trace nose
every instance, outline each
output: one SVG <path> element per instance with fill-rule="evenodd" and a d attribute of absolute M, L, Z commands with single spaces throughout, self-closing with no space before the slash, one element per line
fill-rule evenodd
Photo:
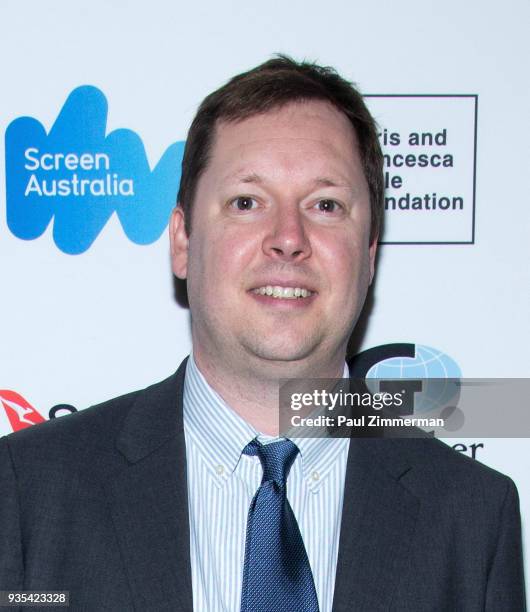
<path fill-rule="evenodd" d="M 266 255 L 278 261 L 288 262 L 292 263 L 299 262 L 311 256 L 311 246 L 304 225 L 304 221 L 302 213 L 297 206 L 290 206 L 286 204 L 285 206 L 279 206 L 276 211 L 269 230 L 263 242 L 263 250 Z"/>

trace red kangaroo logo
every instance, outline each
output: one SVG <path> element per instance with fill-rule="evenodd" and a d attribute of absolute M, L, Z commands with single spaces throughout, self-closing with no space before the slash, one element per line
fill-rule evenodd
<path fill-rule="evenodd" d="M 5 410 L 13 431 L 17 431 L 38 423 L 44 422 L 45 420 L 38 411 L 34 408 L 19 394 L 13 391 L 7 390 L 0 390 L 0 401 Z"/>

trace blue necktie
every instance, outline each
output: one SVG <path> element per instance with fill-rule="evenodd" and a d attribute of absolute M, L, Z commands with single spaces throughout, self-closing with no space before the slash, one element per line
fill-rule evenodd
<path fill-rule="evenodd" d="M 264 445 L 253 439 L 242 452 L 246 454 L 259 456 L 263 470 L 262 482 L 251 503 L 248 518 L 243 576 L 241 612 L 319 612 L 318 603 L 312 574 L 307 555 L 297 522 L 286 496 L 286 480 L 291 466 L 298 452 L 296 445 L 288 439 Z"/>

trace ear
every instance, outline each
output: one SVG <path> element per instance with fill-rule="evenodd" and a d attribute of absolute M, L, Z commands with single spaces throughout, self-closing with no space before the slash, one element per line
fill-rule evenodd
<path fill-rule="evenodd" d="M 173 273 L 180 279 L 185 279 L 187 276 L 188 252 L 188 246 L 189 242 L 185 227 L 184 214 L 180 205 L 177 205 L 174 209 L 170 218 L 169 227 L 170 249 Z"/>
<path fill-rule="evenodd" d="M 369 284 L 371 285 L 375 274 L 375 263 L 378 241 L 378 234 L 373 239 L 373 240 L 369 247 L 369 252 L 370 274 L 370 280 Z"/>

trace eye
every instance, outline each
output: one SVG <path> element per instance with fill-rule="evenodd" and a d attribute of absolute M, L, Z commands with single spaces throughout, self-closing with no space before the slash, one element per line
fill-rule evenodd
<path fill-rule="evenodd" d="M 343 208 L 341 204 L 334 200 L 330 199 L 324 199 L 317 202 L 316 207 L 319 211 L 326 213 L 335 213 L 339 211 L 339 210 Z"/>
<path fill-rule="evenodd" d="M 241 211 L 247 211 L 252 210 L 257 207 L 257 202 L 253 198 L 246 196 L 241 196 L 236 198 L 230 202 L 230 206 L 235 209 Z"/>

